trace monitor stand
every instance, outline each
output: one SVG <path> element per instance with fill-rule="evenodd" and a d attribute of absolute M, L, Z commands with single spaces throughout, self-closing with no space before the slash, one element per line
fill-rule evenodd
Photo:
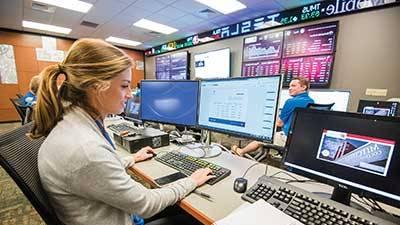
<path fill-rule="evenodd" d="M 201 138 L 201 143 L 197 143 L 189 144 L 181 148 L 180 151 L 185 154 L 198 158 L 208 158 L 215 157 L 221 154 L 222 150 L 221 149 L 217 144 L 211 143 L 211 132 L 203 130 L 202 129 Z"/>

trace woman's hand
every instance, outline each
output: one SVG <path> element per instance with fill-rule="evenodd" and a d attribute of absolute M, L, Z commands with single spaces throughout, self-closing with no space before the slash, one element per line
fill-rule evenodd
<path fill-rule="evenodd" d="M 209 168 L 201 168 L 192 173 L 190 177 L 196 184 L 197 186 L 201 186 L 202 185 L 207 181 L 212 178 L 213 178 L 217 177 L 215 175 L 211 175 L 212 170 Z"/>
<path fill-rule="evenodd" d="M 155 155 L 154 149 L 148 146 L 145 147 L 141 149 L 133 155 L 135 162 L 138 162 L 143 161 L 152 157 Z"/>

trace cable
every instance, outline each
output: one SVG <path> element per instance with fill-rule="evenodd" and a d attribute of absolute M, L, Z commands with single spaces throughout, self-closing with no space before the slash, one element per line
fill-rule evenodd
<path fill-rule="evenodd" d="M 258 162 L 257 162 L 253 164 L 249 167 L 248 167 L 242 177 L 244 178 L 249 170 L 255 166 L 259 164 L 262 165 L 264 165 Z M 267 164 L 266 166 L 268 166 Z"/>

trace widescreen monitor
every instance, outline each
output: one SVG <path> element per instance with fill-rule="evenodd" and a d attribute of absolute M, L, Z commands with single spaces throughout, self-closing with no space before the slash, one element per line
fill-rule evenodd
<path fill-rule="evenodd" d="M 296 109 L 295 114 L 288 138 L 286 155 L 283 162 L 292 171 L 329 184 L 335 187 L 333 197 L 340 193 L 348 193 L 341 196 L 348 196 L 348 198 L 332 198 L 348 205 L 351 192 L 400 207 L 400 151 L 400 118 L 365 115 L 357 113 L 326 111 L 307 109 Z"/>
<path fill-rule="evenodd" d="M 189 75 L 189 71 L 188 67 L 189 63 L 189 55 L 187 51 L 183 51 L 185 52 L 180 52 L 172 54 L 159 56 L 155 58 L 156 69 L 155 73 L 157 81 L 158 80 L 184 80 L 188 79 Z"/>
<path fill-rule="evenodd" d="M 198 121 L 200 128 L 240 136 L 267 142 L 272 142 L 275 128 L 278 99 L 281 86 L 281 76 L 265 76 L 263 77 L 254 77 L 213 80 L 205 80 L 200 82 L 200 89 Z"/>
<path fill-rule="evenodd" d="M 183 81 L 151 80 L 143 80 L 141 83 L 141 119 L 144 121 L 149 121 L 187 126 L 196 126 L 197 122 L 197 108 L 199 84 L 198 81 Z"/>
<path fill-rule="evenodd" d="M 194 55 L 195 65 L 195 77 L 201 79 L 224 78 L 229 78 L 230 74 L 230 51 L 229 47 L 224 49 L 223 49 L 202 53 Z"/>
<path fill-rule="evenodd" d="M 357 112 L 364 114 L 374 115 L 383 116 L 395 116 L 399 115 L 400 106 L 399 102 L 382 101 L 366 100 L 360 100 L 358 106 Z"/>
<path fill-rule="evenodd" d="M 335 103 L 331 109 L 331 110 L 336 111 L 341 111 L 346 112 L 348 107 L 349 100 L 351 92 L 350 91 L 340 90 L 309 90 L 309 96 L 318 104 L 328 104 Z M 282 109 L 284 104 L 285 104 L 286 100 L 292 98 L 289 94 L 289 93 L 288 89 L 285 89 L 281 91 L 279 103 L 279 109 Z"/>

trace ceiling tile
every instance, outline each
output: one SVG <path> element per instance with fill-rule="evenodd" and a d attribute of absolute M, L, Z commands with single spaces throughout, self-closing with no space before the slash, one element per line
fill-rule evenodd
<path fill-rule="evenodd" d="M 22 28 L 23 8 L 23 2 L 22 0 L 10 1 L 2 1 L 4 0 L 0 1 L 0 25 L 1 27 L 12 28 L 16 29 L 17 28 L 21 29 Z"/>
<path fill-rule="evenodd" d="M 172 19 L 176 19 L 181 17 L 187 14 L 187 12 L 181 10 L 174 7 L 168 6 L 164 8 L 157 12 L 157 14 L 162 15 L 160 16 L 165 16 Z"/>
<path fill-rule="evenodd" d="M 179 0 L 175 2 L 174 2 L 173 6 L 177 8 L 190 13 L 197 12 L 198 12 L 205 9 L 210 8 L 206 6 L 193 0 L 189 1 L 190 0 Z"/>
<path fill-rule="evenodd" d="M 51 23 L 52 14 L 28 8 L 24 8 L 24 14 L 23 18 L 24 20 L 28 20 L 34 22 L 49 24 Z M 58 24 L 54 24 L 52 25 L 56 25 Z"/>
<path fill-rule="evenodd" d="M 153 13 L 158 11 L 166 7 L 167 5 L 164 3 L 163 3 L 156 1 L 142 0 L 138 0 L 131 6 L 136 7 L 142 9 L 144 9 L 148 11 L 153 12 Z"/>
<path fill-rule="evenodd" d="M 83 19 L 92 22 L 100 24 L 102 24 L 110 20 L 115 16 L 122 12 L 127 6 L 127 4 L 117 1 L 102 0 L 98 0 L 93 7 Z"/>
<path fill-rule="evenodd" d="M 188 26 L 191 25 L 197 24 L 202 22 L 205 21 L 204 19 L 197 17 L 191 14 L 188 14 L 178 19 L 177 21 L 179 21 L 187 24 Z"/>

